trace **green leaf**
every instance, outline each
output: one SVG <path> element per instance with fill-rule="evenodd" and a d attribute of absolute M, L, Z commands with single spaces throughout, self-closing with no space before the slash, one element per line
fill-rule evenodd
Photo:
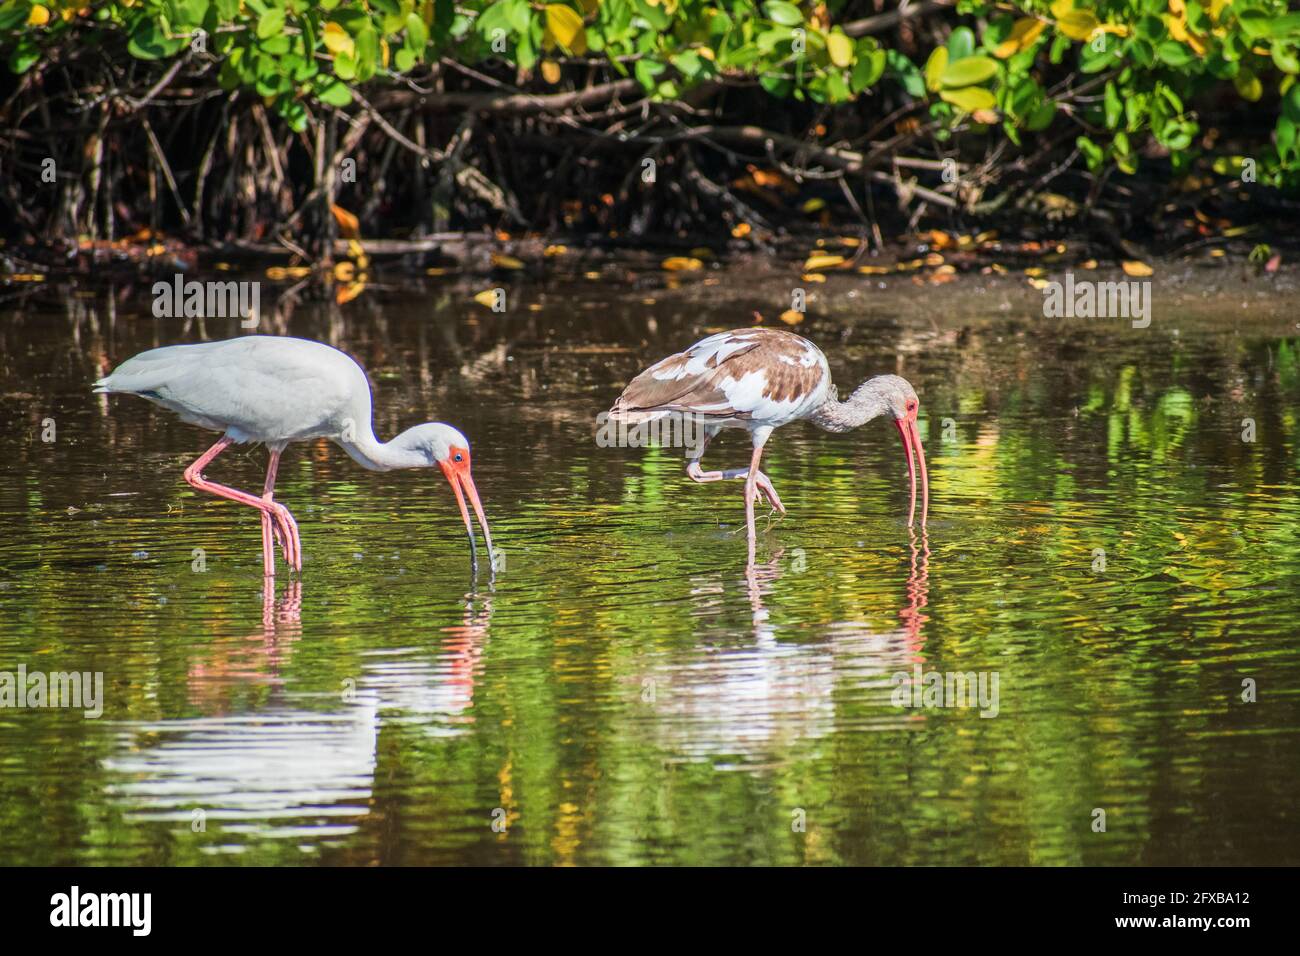
<path fill-rule="evenodd" d="M 406 40 L 405 45 L 410 48 L 413 53 L 422 53 L 428 41 L 428 29 L 422 17 L 416 13 L 412 12 L 405 18 Z"/>
<path fill-rule="evenodd" d="M 1273 43 L 1271 49 L 1271 57 L 1276 67 L 1285 74 L 1294 75 L 1300 72 L 1300 58 L 1297 57 L 1296 52 L 1292 47 L 1279 43 Z"/>
<path fill-rule="evenodd" d="M 1084 156 L 1090 170 L 1094 171 L 1100 167 L 1104 161 L 1104 153 L 1100 146 L 1085 136 L 1079 136 L 1076 140 L 1076 144 Z"/>
<path fill-rule="evenodd" d="M 1273 17 L 1270 24 L 1270 32 L 1273 37 L 1282 38 L 1300 36 L 1300 13 L 1292 13 L 1281 16 Z"/>
<path fill-rule="evenodd" d="M 40 58 L 41 50 L 29 37 L 23 37 L 8 58 L 8 65 L 11 71 L 16 74 L 26 73 Z"/>
<path fill-rule="evenodd" d="M 913 62 L 900 52 L 892 48 L 885 51 L 887 68 L 892 75 L 898 80 L 908 94 L 916 98 L 921 98 L 925 96 L 925 82 L 920 71 Z"/>
<path fill-rule="evenodd" d="M 968 26 L 957 26 L 949 36 L 946 46 L 948 50 L 950 61 L 956 61 L 971 56 L 974 50 L 975 44 L 974 34 Z"/>
<path fill-rule="evenodd" d="M 344 52 L 335 54 L 333 64 L 334 72 L 336 76 L 345 81 L 350 81 L 356 78 L 357 72 L 357 65 L 355 60 L 352 55 Z"/>
<path fill-rule="evenodd" d="M 1054 101 L 1045 101 L 1035 108 L 1026 121 L 1026 128 L 1033 132 L 1037 132 L 1047 129 L 1051 124 L 1055 116 L 1057 108 Z"/>
<path fill-rule="evenodd" d="M 128 42 L 128 53 L 139 59 L 157 59 L 173 56 L 188 44 L 186 38 L 168 38 L 159 22 L 144 18 L 133 32 Z"/>
<path fill-rule="evenodd" d="M 762 6 L 767 18 L 780 25 L 792 27 L 803 23 L 803 15 L 797 6 L 784 0 L 770 0 Z"/>
<path fill-rule="evenodd" d="M 662 64 L 649 60 L 637 60 L 634 69 L 634 74 L 644 89 L 651 92 L 657 84 L 656 78 L 665 71 L 666 67 Z"/>
<path fill-rule="evenodd" d="M 348 106 L 352 101 L 352 94 L 350 88 L 344 83 L 334 79 L 325 78 L 316 91 L 316 97 L 326 104 L 338 107 Z"/>
<path fill-rule="evenodd" d="M 379 67 L 379 39 L 377 31 L 372 26 L 367 26 L 358 32 L 355 38 L 356 44 L 356 80 L 363 82 L 373 76 Z"/>
<path fill-rule="evenodd" d="M 1237 20 L 1244 33 L 1252 39 L 1258 39 L 1269 35 L 1272 31 L 1271 17 L 1262 10 L 1254 9 L 1241 10 L 1237 15 Z"/>
<path fill-rule="evenodd" d="M 1119 124 L 1121 117 L 1123 106 L 1116 87 L 1113 81 L 1108 81 L 1105 87 L 1104 98 L 1104 109 L 1106 126 L 1111 129 L 1115 129 Z"/>
<path fill-rule="evenodd" d="M 259 18 L 256 29 L 257 39 L 264 40 L 283 34 L 285 26 L 285 12 L 280 9 L 270 9 Z"/>
<path fill-rule="evenodd" d="M 855 65 L 851 76 L 850 85 L 853 93 L 859 93 L 875 84 L 883 74 L 886 63 L 885 51 L 877 48 L 864 53 L 860 40 Z"/>
<path fill-rule="evenodd" d="M 941 82 L 944 87 L 949 88 L 970 86 L 985 82 L 997 74 L 998 68 L 996 61 L 991 58 L 983 56 L 969 56 L 958 61 L 949 63 L 942 73 Z"/>

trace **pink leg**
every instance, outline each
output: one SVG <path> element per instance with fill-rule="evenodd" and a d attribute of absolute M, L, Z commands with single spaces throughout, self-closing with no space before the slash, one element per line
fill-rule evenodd
<path fill-rule="evenodd" d="M 271 550 L 270 539 L 273 530 L 284 551 L 286 563 L 293 569 L 301 571 L 301 548 L 296 523 L 286 508 L 273 501 L 273 493 L 281 451 L 272 449 L 270 457 L 262 499 L 271 509 L 263 512 L 263 532 L 264 550 Z"/>
<path fill-rule="evenodd" d="M 202 475 L 203 469 L 233 442 L 230 438 L 223 437 L 185 470 L 184 478 L 194 488 L 256 508 L 263 516 L 264 521 L 268 521 L 274 513 L 272 506 L 256 496 L 206 480 Z M 275 572 L 274 551 L 270 544 L 268 532 L 264 530 L 264 576 L 273 577 Z"/>
<path fill-rule="evenodd" d="M 763 449 L 762 445 L 757 445 L 754 449 L 745 484 L 746 514 L 746 520 L 748 540 L 748 553 L 747 568 L 752 568 L 755 562 L 756 536 L 754 512 L 754 505 L 756 494 L 757 476 L 759 472 L 759 464 Z"/>
<path fill-rule="evenodd" d="M 687 474 L 692 480 L 700 483 L 747 478 L 749 472 L 745 469 L 718 470 L 707 472 L 702 470 L 699 463 L 708 443 L 708 437 L 697 452 L 688 462 Z M 783 515 L 787 513 L 768 476 L 759 471 L 756 476 L 756 487 L 776 511 Z"/>

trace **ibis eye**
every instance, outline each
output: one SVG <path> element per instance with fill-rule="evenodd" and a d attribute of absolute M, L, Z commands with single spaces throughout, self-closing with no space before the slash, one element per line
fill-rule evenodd
<path fill-rule="evenodd" d="M 459 453 L 454 456 L 454 461 L 459 462 L 463 460 L 463 456 Z"/>

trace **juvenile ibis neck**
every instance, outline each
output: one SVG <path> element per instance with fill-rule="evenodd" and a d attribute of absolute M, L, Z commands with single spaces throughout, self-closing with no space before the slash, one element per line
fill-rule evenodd
<path fill-rule="evenodd" d="M 857 428 L 890 410 L 885 396 L 868 382 L 856 389 L 845 402 L 838 402 L 836 388 L 832 386 L 825 402 L 810 414 L 809 420 L 818 427 L 833 433 L 841 433 Z"/>

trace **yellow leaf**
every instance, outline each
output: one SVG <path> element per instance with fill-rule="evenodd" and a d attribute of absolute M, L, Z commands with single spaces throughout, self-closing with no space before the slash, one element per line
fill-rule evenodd
<path fill-rule="evenodd" d="M 852 40 L 841 32 L 833 32 L 827 36 L 826 40 L 829 57 L 833 65 L 840 68 L 849 67 L 854 61 L 854 46 Z"/>
<path fill-rule="evenodd" d="M 368 258 L 362 245 L 355 239 L 348 239 L 348 253 L 351 258 L 355 260 L 358 268 L 363 270 L 367 268 L 368 264 Z"/>
<path fill-rule="evenodd" d="M 813 213 L 825 208 L 826 204 L 824 200 L 820 198 L 812 198 L 803 203 L 800 210 L 806 214 Z"/>
<path fill-rule="evenodd" d="M 1084 10 L 1076 10 L 1072 9 L 1058 18 L 1058 30 L 1065 35 L 1075 40 L 1084 41 L 1090 39 L 1100 26 L 1100 22 L 1092 12 Z"/>
<path fill-rule="evenodd" d="M 1052 15 L 1058 19 L 1064 16 L 1075 8 L 1072 0 L 1055 0 L 1050 7 Z"/>
<path fill-rule="evenodd" d="M 541 73 L 543 78 L 548 84 L 555 85 L 560 81 L 562 75 L 560 65 L 554 60 L 547 59 L 542 62 L 541 67 Z"/>
<path fill-rule="evenodd" d="M 1154 270 L 1150 266 L 1143 262 L 1135 260 L 1130 260 L 1121 262 L 1121 266 L 1125 274 L 1134 277 L 1144 277 L 1153 275 Z"/>
<path fill-rule="evenodd" d="M 329 51 L 334 54 L 345 54 L 352 57 L 355 52 L 355 44 L 351 37 L 341 25 L 334 21 L 330 21 L 325 24 L 322 33 L 322 40 Z"/>
<path fill-rule="evenodd" d="M 801 276 L 801 281 L 808 283 L 826 283 L 826 276 L 821 273 L 807 273 Z"/>
<path fill-rule="evenodd" d="M 495 289 L 491 289 L 480 292 L 474 296 L 474 301 L 488 308 L 493 308 L 497 301 L 497 293 Z"/>
<path fill-rule="evenodd" d="M 551 35 L 561 46 L 574 55 L 580 55 L 586 52 L 587 46 L 582 18 L 573 8 L 559 3 L 552 3 L 545 6 L 546 26 Z"/>
<path fill-rule="evenodd" d="M 804 271 L 809 272 L 831 268 L 843 264 L 845 260 L 844 256 L 832 254 L 813 254 L 807 260 L 804 265 Z"/>
<path fill-rule="evenodd" d="M 521 270 L 525 268 L 525 264 L 520 260 L 512 256 L 498 253 L 493 253 L 490 258 L 491 263 L 494 267 L 512 270 Z"/>
<path fill-rule="evenodd" d="M 960 89 L 940 91 L 940 98 L 956 106 L 965 112 L 972 113 L 982 110 L 990 110 L 995 106 L 996 102 L 994 95 L 984 88 L 972 86 Z"/>
<path fill-rule="evenodd" d="M 568 251 L 567 247 L 563 245 L 557 245 L 553 244 L 546 247 L 544 251 L 544 256 L 548 258 L 566 255 Z"/>
<path fill-rule="evenodd" d="M 30 26 L 38 26 L 45 25 L 50 19 L 50 11 L 43 5 L 36 4 L 32 6 L 27 22 Z"/>
<path fill-rule="evenodd" d="M 1047 288 L 1050 283 L 1048 280 L 1040 278 L 1030 278 L 1026 281 L 1034 288 L 1040 290 Z"/>
<path fill-rule="evenodd" d="M 667 271 L 698 271 L 703 269 L 703 264 L 699 259 L 690 257 L 669 257 L 661 262 L 661 267 Z"/>
<path fill-rule="evenodd" d="M 800 323 L 804 320 L 804 313 L 791 309 L 780 314 L 779 319 L 784 323 L 788 325 L 796 325 Z"/>
<path fill-rule="evenodd" d="M 927 60 L 924 69 L 925 84 L 927 89 L 932 92 L 939 91 L 941 84 L 941 79 L 948 65 L 949 59 L 948 50 L 944 47 L 936 47 Z"/>
<path fill-rule="evenodd" d="M 367 285 L 363 276 L 359 281 L 354 282 L 336 289 L 335 297 L 337 304 L 344 304 L 358 297 Z"/>
<path fill-rule="evenodd" d="M 1016 20 L 1008 37 L 993 50 L 994 56 L 1000 59 L 1006 59 L 1030 46 L 1042 33 L 1046 26 L 1045 22 L 1032 17 L 1023 17 Z"/>
<path fill-rule="evenodd" d="M 875 275 L 889 274 L 892 270 L 888 267 L 884 266 L 867 265 L 859 266 L 857 271 L 862 274 Z"/>

